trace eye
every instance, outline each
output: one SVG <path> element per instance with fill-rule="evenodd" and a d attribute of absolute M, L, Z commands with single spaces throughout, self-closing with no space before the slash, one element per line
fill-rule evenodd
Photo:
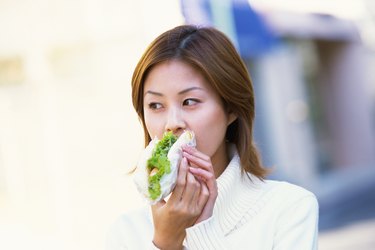
<path fill-rule="evenodd" d="M 183 105 L 186 106 L 191 106 L 195 105 L 200 102 L 198 99 L 190 98 L 189 99 L 185 99 L 183 102 Z"/>
<path fill-rule="evenodd" d="M 151 110 L 158 110 L 162 108 L 162 104 L 161 103 L 157 103 L 153 102 L 154 103 L 149 103 L 148 105 Z"/>

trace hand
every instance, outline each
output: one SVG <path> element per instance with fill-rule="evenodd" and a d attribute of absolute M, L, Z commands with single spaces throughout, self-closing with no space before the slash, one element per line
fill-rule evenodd
<path fill-rule="evenodd" d="M 154 225 L 154 237 L 153 242 L 158 248 L 165 249 L 182 249 L 182 243 L 186 234 L 185 229 L 193 225 L 201 215 L 208 200 L 208 190 L 206 186 L 201 184 L 188 169 L 190 168 L 187 160 L 184 156 L 180 163 L 176 186 L 169 199 L 166 203 L 164 200 L 152 206 L 152 210 Z"/>
<path fill-rule="evenodd" d="M 206 192 L 208 191 L 209 195 L 207 201 L 201 214 L 198 218 L 195 224 L 196 224 L 209 218 L 212 216 L 213 212 L 214 205 L 218 194 L 218 189 L 213 167 L 211 161 L 210 157 L 200 152 L 195 148 L 187 146 L 183 148 L 183 156 L 187 158 L 189 162 L 193 164 L 195 167 L 190 166 L 189 171 L 201 182 L 202 188 Z"/>

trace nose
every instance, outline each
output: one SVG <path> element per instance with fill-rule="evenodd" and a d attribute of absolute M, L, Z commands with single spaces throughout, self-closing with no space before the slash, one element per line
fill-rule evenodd
<path fill-rule="evenodd" d="M 170 131 L 174 134 L 178 135 L 181 134 L 186 127 L 185 120 L 184 122 L 183 116 L 181 110 L 175 108 L 171 108 L 168 113 L 168 114 L 165 126 L 165 131 L 170 132 Z"/>

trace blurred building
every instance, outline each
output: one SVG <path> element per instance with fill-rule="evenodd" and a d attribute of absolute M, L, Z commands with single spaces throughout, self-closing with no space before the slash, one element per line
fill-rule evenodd
<path fill-rule="evenodd" d="M 257 104 L 255 134 L 265 165 L 274 168 L 271 178 L 286 180 L 301 185 L 315 192 L 320 200 L 321 210 L 321 229 L 334 227 L 361 218 L 375 217 L 375 212 L 371 213 L 373 200 L 369 196 L 374 188 L 375 168 L 375 139 L 374 100 L 370 90 L 375 81 L 371 73 L 369 54 L 373 53 L 372 49 L 363 42 L 363 35 L 358 25 L 354 20 L 318 7 L 309 10 L 303 2 L 304 10 L 300 11 L 279 7 L 286 2 L 272 5 L 275 1 L 267 1 L 269 5 L 256 1 L 251 7 L 248 0 L 218 1 L 187 1 L 181 1 L 186 22 L 217 27 L 231 37 L 248 66 L 255 88 Z M 352 198 L 362 196 L 367 194 L 365 203 Z M 295 7 L 300 4 L 296 3 L 289 7 Z"/>
<path fill-rule="evenodd" d="M 104 249 L 104 241 L 109 227 L 120 214 L 141 204 L 141 200 L 131 180 L 125 173 L 134 166 L 143 145 L 143 132 L 131 104 L 130 83 L 132 72 L 145 47 L 157 34 L 182 22 L 178 1 L 170 0 L 161 2 L 144 0 L 137 1 L 95 0 L 86 1 L 42 0 L 1 0 L 0 5 L 0 198 L 0 249 L 7 250 L 29 249 L 80 250 L 86 249 L 95 250 Z"/>

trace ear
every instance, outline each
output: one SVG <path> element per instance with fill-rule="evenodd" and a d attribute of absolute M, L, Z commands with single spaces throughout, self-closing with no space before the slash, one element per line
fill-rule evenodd
<path fill-rule="evenodd" d="M 232 112 L 229 112 L 228 115 L 228 121 L 227 126 L 228 126 L 234 122 L 238 117 L 237 115 Z"/>

